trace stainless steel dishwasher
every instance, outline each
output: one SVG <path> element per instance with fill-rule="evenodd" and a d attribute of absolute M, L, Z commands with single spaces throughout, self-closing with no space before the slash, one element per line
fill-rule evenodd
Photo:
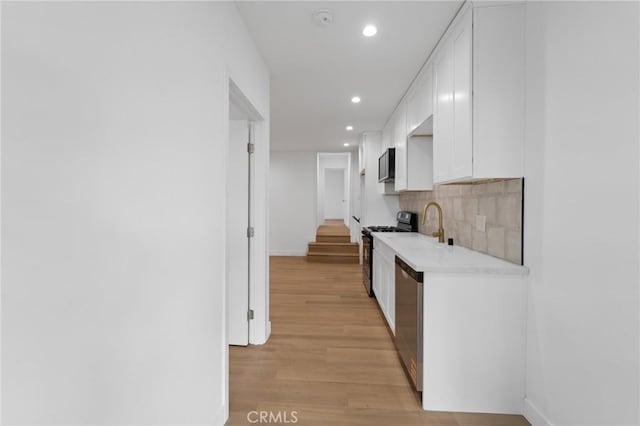
<path fill-rule="evenodd" d="M 415 271 L 396 255 L 395 260 L 395 314 L 396 318 L 395 329 L 395 346 L 401 358 L 404 367 L 416 391 L 422 392 L 423 344 L 423 273 Z"/>

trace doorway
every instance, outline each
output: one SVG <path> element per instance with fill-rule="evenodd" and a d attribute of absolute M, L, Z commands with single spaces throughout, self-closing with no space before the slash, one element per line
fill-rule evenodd
<path fill-rule="evenodd" d="M 342 221 L 346 227 L 350 225 L 350 187 L 351 153 L 318 153 L 317 158 L 317 210 L 316 227 L 320 226 L 327 220 L 335 222 L 337 220 Z"/>
<path fill-rule="evenodd" d="M 253 158 L 254 154 L 255 126 L 262 118 L 234 82 L 230 80 L 229 89 L 229 137 L 227 153 L 226 233 L 226 278 L 227 300 L 227 341 L 229 345 L 247 346 L 250 341 L 250 327 L 253 311 L 251 303 L 251 291 L 254 272 L 254 230 L 253 225 L 255 212 L 253 206 L 255 173 Z"/>

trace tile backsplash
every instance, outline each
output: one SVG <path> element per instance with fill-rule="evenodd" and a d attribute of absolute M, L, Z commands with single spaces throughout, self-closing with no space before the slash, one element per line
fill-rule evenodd
<path fill-rule="evenodd" d="M 477 182 L 465 184 L 438 185 L 431 191 L 404 192 L 400 194 L 400 209 L 420 213 L 419 221 L 422 220 L 421 212 L 425 204 L 431 201 L 436 201 L 441 205 L 443 212 L 445 239 L 453 238 L 455 244 L 481 252 L 518 264 L 522 264 L 522 240 L 523 218 L 522 210 L 523 196 L 523 179 L 508 179 Z M 429 235 L 437 230 L 438 222 L 437 209 L 430 207 L 425 225 L 419 225 L 419 232 Z M 476 216 L 486 216 L 485 231 L 477 230 L 476 223 Z"/>

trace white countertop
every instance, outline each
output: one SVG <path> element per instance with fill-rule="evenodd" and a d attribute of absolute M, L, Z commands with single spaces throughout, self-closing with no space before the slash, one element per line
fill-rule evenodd
<path fill-rule="evenodd" d="M 423 272 L 452 273 L 478 273 L 512 275 L 526 275 L 530 272 L 527 267 L 514 264 L 482 253 L 458 246 L 449 246 L 445 243 L 438 243 L 436 238 L 432 238 L 418 233 L 389 233 L 379 232 L 371 234 L 376 240 L 381 241 L 395 251 L 397 255 L 416 271 Z"/>

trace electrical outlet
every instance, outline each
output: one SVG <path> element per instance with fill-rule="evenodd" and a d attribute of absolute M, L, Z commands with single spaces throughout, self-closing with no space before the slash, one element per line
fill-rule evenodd
<path fill-rule="evenodd" d="M 483 232 L 485 232 L 486 228 L 486 216 L 480 215 L 476 215 L 476 231 Z"/>

